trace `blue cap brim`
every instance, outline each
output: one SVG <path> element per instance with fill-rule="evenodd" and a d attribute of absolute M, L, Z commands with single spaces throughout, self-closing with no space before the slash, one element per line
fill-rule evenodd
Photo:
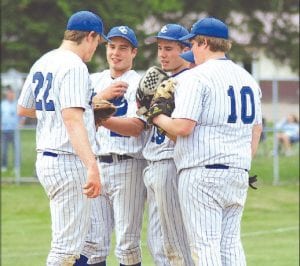
<path fill-rule="evenodd" d="M 151 37 L 147 37 L 144 42 L 146 43 L 144 44 L 151 44 L 157 41 L 157 39 L 161 39 L 171 41 L 179 42 L 187 46 L 190 46 L 190 44 L 181 40 L 181 37 L 180 39 L 176 39 L 171 37 L 165 36 L 149 36 Z"/>
<path fill-rule="evenodd" d="M 123 38 L 129 41 L 132 46 L 136 48 L 138 47 L 138 44 L 134 44 L 131 39 L 126 36 L 119 34 L 120 35 L 117 34 L 113 35 L 115 34 L 111 35 L 110 34 L 109 38 L 118 37 Z"/>
<path fill-rule="evenodd" d="M 186 51 L 188 52 L 181 53 L 180 56 L 182 58 L 186 61 L 191 63 L 195 63 L 194 56 L 192 51 Z"/>
<path fill-rule="evenodd" d="M 185 41 L 195 37 L 197 35 L 195 34 L 190 33 L 190 34 L 184 36 L 180 38 L 181 41 Z"/>

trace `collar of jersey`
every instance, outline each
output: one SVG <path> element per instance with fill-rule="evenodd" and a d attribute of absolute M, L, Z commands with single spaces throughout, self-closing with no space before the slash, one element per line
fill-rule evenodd
<path fill-rule="evenodd" d="M 229 60 L 226 56 L 224 57 L 219 58 L 216 60 Z"/>
<path fill-rule="evenodd" d="M 180 74 L 189 69 L 190 68 L 186 68 L 172 75 L 171 76 L 171 77 L 175 77 Z"/>

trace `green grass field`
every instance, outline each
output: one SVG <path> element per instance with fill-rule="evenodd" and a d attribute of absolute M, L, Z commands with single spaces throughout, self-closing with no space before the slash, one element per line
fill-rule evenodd
<path fill-rule="evenodd" d="M 267 143 L 267 156 L 261 146 L 257 157 L 253 162 L 251 174 L 255 173 L 259 175 L 259 190 L 250 189 L 242 223 L 242 238 L 249 266 L 294 266 L 299 265 L 299 153 L 291 157 L 280 157 L 280 185 L 272 187 L 272 168 L 273 156 L 268 156 L 271 143 Z M 1 188 L 1 266 L 35 266 L 44 265 L 50 245 L 51 232 L 48 200 L 42 188 L 38 183 L 32 184 L 23 184 L 19 185 L 2 183 Z M 33 176 L 35 156 L 34 145 L 34 135 L 32 131 L 22 131 L 22 168 L 21 175 L 26 176 Z M 142 236 L 143 266 L 154 266 L 146 246 L 147 211 L 145 211 Z M 118 265 L 113 253 L 114 241 L 107 265 Z M 7 177 L 12 175 L 12 170 L 2 174 L 2 181 L 5 181 Z"/>

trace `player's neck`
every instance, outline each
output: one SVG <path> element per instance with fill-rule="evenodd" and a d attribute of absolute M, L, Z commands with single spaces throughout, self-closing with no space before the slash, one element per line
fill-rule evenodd
<path fill-rule="evenodd" d="M 206 56 L 205 62 L 206 61 L 207 61 L 211 59 L 225 59 L 226 57 L 224 52 L 208 52 Z"/>
<path fill-rule="evenodd" d="M 181 72 L 183 72 L 185 70 L 189 69 L 189 65 L 190 64 L 187 63 L 183 64 L 179 67 L 171 71 L 171 75 L 174 76 Z"/>
<path fill-rule="evenodd" d="M 113 79 L 115 79 L 121 76 L 128 71 L 132 69 L 130 68 L 126 69 L 118 70 L 111 68 L 110 67 L 110 72 L 112 80 Z"/>
<path fill-rule="evenodd" d="M 68 50 L 76 54 L 77 54 L 82 60 L 84 55 L 83 51 L 82 47 L 81 47 L 74 42 L 67 40 L 63 40 L 63 41 L 60 47 L 59 48 L 61 49 Z"/>

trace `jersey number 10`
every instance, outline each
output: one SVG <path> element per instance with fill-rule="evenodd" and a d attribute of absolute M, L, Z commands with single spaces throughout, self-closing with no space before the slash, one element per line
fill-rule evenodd
<path fill-rule="evenodd" d="M 241 90 L 240 89 L 241 101 L 241 119 L 244 124 L 251 124 L 253 121 L 255 117 L 255 112 L 254 97 L 253 92 L 251 88 L 247 86 L 243 86 Z M 237 119 L 236 97 L 232 86 L 229 86 L 227 93 L 230 98 L 231 102 L 231 112 L 228 118 L 227 122 L 230 123 L 236 123 Z M 250 99 L 250 107 L 247 104 L 247 97 L 251 98 Z M 250 114 L 248 114 L 248 108 L 251 108 L 251 110 Z"/>

